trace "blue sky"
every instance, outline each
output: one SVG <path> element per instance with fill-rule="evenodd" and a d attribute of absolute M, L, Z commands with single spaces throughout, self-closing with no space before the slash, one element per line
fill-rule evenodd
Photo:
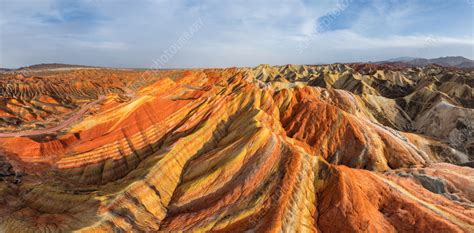
<path fill-rule="evenodd" d="M 474 0 L 322 0 L 318 1 L 300 0 L 237 0 L 233 1 L 217 0 L 64 0 L 0 0 L 0 67 L 13 67 L 52 62 L 119 67 L 151 67 L 159 59 L 161 67 L 208 67 L 253 66 L 263 63 L 276 65 L 289 63 L 306 64 L 360 61 L 374 61 L 405 56 L 433 58 L 432 57 L 459 55 L 474 59 Z M 170 48 L 179 42 L 180 48 L 170 53 Z M 189 35 L 186 40 L 182 39 L 185 34 Z M 199 27 L 192 28 L 200 21 Z"/>

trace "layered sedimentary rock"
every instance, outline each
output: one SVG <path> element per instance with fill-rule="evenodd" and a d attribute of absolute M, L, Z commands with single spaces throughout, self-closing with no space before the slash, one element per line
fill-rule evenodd
<path fill-rule="evenodd" d="M 473 148 L 473 71 L 447 69 L 435 66 L 405 69 L 395 67 L 357 64 L 349 65 L 336 64 L 316 66 L 291 65 L 275 67 L 265 65 L 249 68 L 143 71 L 91 69 L 66 71 L 32 77 L 18 74 L 5 75 L 1 81 L 3 119 L 14 117 L 17 121 L 3 120 L 0 130 L 0 230 L 8 232 L 68 231 L 86 232 L 209 231 L 238 232 L 251 230 L 259 232 L 378 232 L 413 231 L 474 232 L 474 169 L 469 167 L 474 159 Z M 24 109 L 34 116 L 40 115 L 44 108 L 34 107 L 36 102 L 55 105 L 47 117 L 26 119 Z"/>

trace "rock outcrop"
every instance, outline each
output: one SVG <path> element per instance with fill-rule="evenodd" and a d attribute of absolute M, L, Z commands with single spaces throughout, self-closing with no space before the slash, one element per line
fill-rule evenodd
<path fill-rule="evenodd" d="M 253 68 L 174 70 L 156 72 L 124 70 L 78 69 L 31 77 L 17 74 L 1 77 L 0 138 L 0 230 L 7 232 L 67 231 L 90 232 L 216 231 L 227 232 L 255 231 L 260 232 L 474 232 L 474 169 L 468 166 L 474 160 L 473 117 L 473 72 L 438 67 L 410 68 L 357 64 L 349 65 L 337 64 L 316 66 L 289 65 L 278 67 L 263 65 Z"/>

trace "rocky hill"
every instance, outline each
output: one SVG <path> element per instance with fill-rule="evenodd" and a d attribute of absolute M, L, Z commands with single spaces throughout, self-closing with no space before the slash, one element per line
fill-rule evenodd
<path fill-rule="evenodd" d="M 430 59 L 421 58 L 405 57 L 398 58 L 392 59 L 385 61 L 377 62 L 377 64 L 401 64 L 412 67 L 426 66 L 433 65 L 437 65 L 445 67 L 452 67 L 468 69 L 474 69 L 474 61 L 461 56 L 445 56 L 447 57 L 442 57 Z"/>
<path fill-rule="evenodd" d="M 69 70 L 45 76 L 5 75 L 0 79 L 0 230 L 8 232 L 49 231 L 110 232 L 203 231 L 238 232 L 248 231 L 269 232 L 474 232 L 474 170 L 472 166 L 474 159 L 474 71 L 434 66 L 407 68 L 389 64 L 334 64 L 311 66 L 296 65 L 276 66 L 262 65 L 252 68 L 173 70 L 151 72 L 96 69 Z"/>

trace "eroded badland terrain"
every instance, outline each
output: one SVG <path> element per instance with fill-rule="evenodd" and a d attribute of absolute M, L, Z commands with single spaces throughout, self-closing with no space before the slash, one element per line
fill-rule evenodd
<path fill-rule="evenodd" d="M 156 71 L 89 68 L 73 68 L 1 73 L 0 81 L 0 231 L 13 232 L 64 231 L 95 232 L 204 231 L 239 232 L 249 230 L 260 232 L 414 232 L 474 232 L 474 71 L 433 65 L 412 68 L 369 64 L 334 64 L 309 66 L 291 65 L 274 67 L 266 65 L 250 68 L 167 70 Z"/>

